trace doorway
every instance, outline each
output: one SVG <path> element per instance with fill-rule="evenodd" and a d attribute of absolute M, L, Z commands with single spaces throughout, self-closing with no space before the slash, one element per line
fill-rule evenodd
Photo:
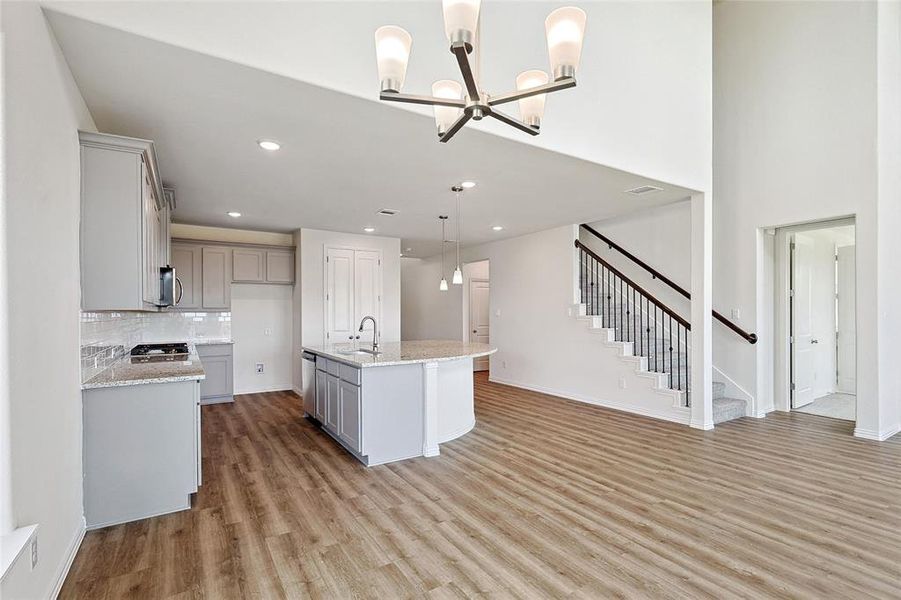
<path fill-rule="evenodd" d="M 789 295 L 790 410 L 852 421 L 856 420 L 856 268 L 855 228 L 853 222 L 794 228 L 786 232 L 789 242 Z"/>
<path fill-rule="evenodd" d="M 465 288 L 464 293 L 464 340 L 488 344 L 490 340 L 490 296 L 489 265 L 488 260 L 465 264 L 463 268 Z M 490 361 L 488 356 L 473 359 L 473 371 L 489 371 Z"/>

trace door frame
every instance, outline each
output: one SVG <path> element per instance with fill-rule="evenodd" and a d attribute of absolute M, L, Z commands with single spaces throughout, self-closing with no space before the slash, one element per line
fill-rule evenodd
<path fill-rule="evenodd" d="M 791 266 L 791 238 L 794 233 L 804 232 L 849 225 L 854 226 L 856 235 L 856 218 L 852 216 L 775 228 L 775 257 L 774 340 L 773 349 L 775 366 L 774 371 L 774 410 L 788 412 L 792 411 L 791 368 L 792 358 L 790 341 L 791 331 L 791 301 L 790 296 Z M 855 298 L 860 287 L 855 286 Z"/>

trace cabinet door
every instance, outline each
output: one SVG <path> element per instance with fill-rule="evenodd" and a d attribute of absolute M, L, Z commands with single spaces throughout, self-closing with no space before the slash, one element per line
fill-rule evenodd
<path fill-rule="evenodd" d="M 206 247 L 202 247 L 202 307 L 206 309 L 230 309 L 230 287 L 231 283 L 230 264 L 230 249 L 223 247 Z"/>
<path fill-rule="evenodd" d="M 201 403 L 200 398 L 199 385 L 195 385 L 195 454 L 196 468 L 196 480 L 195 491 L 202 483 L 202 442 Z"/>
<path fill-rule="evenodd" d="M 339 408 L 340 380 L 334 375 L 327 374 L 327 391 L 326 414 L 325 427 L 337 434 L 339 430 L 339 425 L 340 413 Z"/>
<path fill-rule="evenodd" d="M 171 218 L 170 209 L 168 198 L 165 198 L 159 213 L 160 229 L 158 234 L 159 246 L 159 262 L 160 266 L 171 266 L 172 262 L 171 255 L 170 230 L 170 222 Z"/>
<path fill-rule="evenodd" d="M 293 251 L 283 251 L 271 250 L 266 252 L 266 281 L 270 283 L 294 283 L 294 255 Z"/>
<path fill-rule="evenodd" d="M 376 251 L 356 250 L 354 254 L 354 323 L 359 324 L 364 316 L 372 316 L 381 321 L 380 305 L 381 285 L 381 276 L 380 253 Z M 373 338 L 373 324 L 367 320 L 364 331 L 359 333 L 361 341 L 371 343 Z"/>
<path fill-rule="evenodd" d="M 340 438 L 346 442 L 354 451 L 361 452 L 362 425 L 361 420 L 361 389 L 349 382 L 341 380 L 339 386 L 339 418 L 338 422 L 339 428 L 338 433 Z"/>
<path fill-rule="evenodd" d="M 202 356 L 201 360 L 206 377 L 201 382 L 201 398 L 204 400 L 215 398 L 229 397 L 233 395 L 233 373 L 232 356 Z"/>
<path fill-rule="evenodd" d="M 334 343 L 345 342 L 353 338 L 356 332 L 354 320 L 354 250 L 328 248 L 326 254 L 326 312 L 327 328 L 326 332 L 327 340 Z"/>
<path fill-rule="evenodd" d="M 171 248 L 171 263 L 175 270 L 175 274 L 181 285 L 181 292 L 177 284 L 175 292 L 177 300 L 179 292 L 182 300 L 177 304 L 177 308 L 184 309 L 197 309 L 201 308 L 202 282 L 202 270 L 201 247 L 195 245 L 174 243 Z"/>
<path fill-rule="evenodd" d="M 265 273 L 265 251 L 256 249 L 236 248 L 232 250 L 233 277 L 233 281 L 238 282 L 263 282 Z"/>
<path fill-rule="evenodd" d="M 157 201 L 154 195 L 149 173 L 142 161 L 142 200 L 142 233 L 143 295 L 144 302 L 154 305 L 158 304 L 160 298 L 159 291 L 160 246 L 159 241 L 161 224 Z"/>
<path fill-rule="evenodd" d="M 328 390 L 327 381 L 328 377 L 325 371 L 317 370 L 316 373 L 316 383 L 315 408 L 314 415 L 318 421 L 325 424 L 326 418 L 326 411 Z"/>

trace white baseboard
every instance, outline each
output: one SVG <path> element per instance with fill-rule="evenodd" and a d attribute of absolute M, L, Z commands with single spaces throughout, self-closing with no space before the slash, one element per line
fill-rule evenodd
<path fill-rule="evenodd" d="M 690 421 L 690 409 L 686 407 L 673 407 L 661 410 L 645 407 L 639 407 L 629 404 L 608 401 L 600 399 L 562 391 L 489 376 L 489 382 L 502 384 L 572 400 L 611 409 L 687 425 Z"/>
<path fill-rule="evenodd" d="M 69 572 L 86 533 L 86 523 L 84 517 L 82 517 L 79 525 L 68 548 L 64 563 L 61 570 L 57 575 L 52 594 L 48 597 L 55 600 L 58 596 Z"/>
<path fill-rule="evenodd" d="M 876 441 L 884 441 L 901 432 L 901 424 L 896 424 L 896 425 L 886 430 L 880 431 L 855 427 L 854 436 L 859 438 Z"/>
<path fill-rule="evenodd" d="M 259 393 L 294 390 L 292 383 L 282 383 L 280 384 L 276 384 L 269 386 L 258 388 L 235 390 L 233 394 L 237 395 Z"/>

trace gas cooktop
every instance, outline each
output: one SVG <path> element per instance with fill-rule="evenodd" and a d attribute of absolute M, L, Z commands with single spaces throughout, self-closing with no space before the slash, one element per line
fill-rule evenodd
<path fill-rule="evenodd" d="M 166 356 L 188 354 L 188 343 L 159 343 L 157 344 L 140 344 L 131 349 L 130 355 L 134 357 L 137 356 Z"/>

